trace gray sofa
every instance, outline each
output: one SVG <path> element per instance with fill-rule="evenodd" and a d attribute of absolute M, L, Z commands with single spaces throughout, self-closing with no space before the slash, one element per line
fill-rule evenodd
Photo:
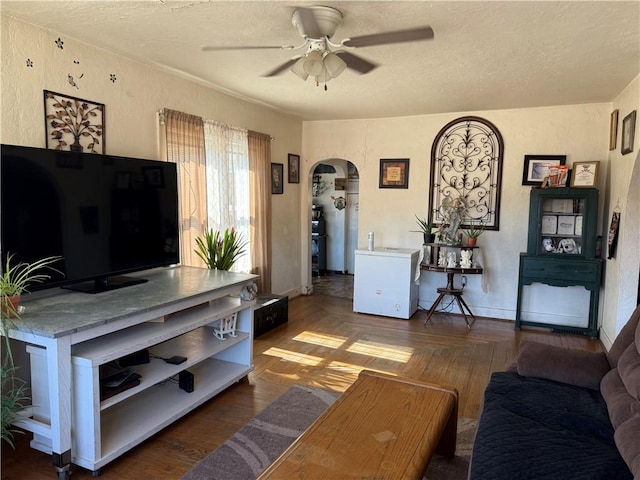
<path fill-rule="evenodd" d="M 522 341 L 516 364 L 506 372 L 494 373 L 485 391 L 483 408 L 474 445 L 469 473 L 470 480 L 596 479 L 611 480 L 640 479 L 640 307 L 639 305 L 607 354 L 568 349 L 529 341 Z"/>

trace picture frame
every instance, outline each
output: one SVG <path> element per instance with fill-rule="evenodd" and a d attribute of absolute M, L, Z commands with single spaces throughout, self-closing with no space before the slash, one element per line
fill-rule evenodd
<path fill-rule="evenodd" d="M 283 179 L 284 171 L 284 165 L 281 163 L 271 163 L 271 194 L 283 194 L 283 185 L 284 177 Z"/>
<path fill-rule="evenodd" d="M 553 166 L 566 165 L 566 155 L 537 155 L 531 154 L 524 156 L 524 163 L 522 185 L 542 186 L 543 183 L 548 176 L 548 167 Z"/>
<path fill-rule="evenodd" d="M 636 121 L 636 110 L 634 110 L 624 118 L 622 124 L 621 146 L 621 150 L 622 156 L 632 152 L 634 148 L 635 127 Z"/>
<path fill-rule="evenodd" d="M 288 154 L 288 183 L 298 184 L 300 181 L 300 177 L 299 173 L 300 167 L 300 156 L 293 154 Z"/>
<path fill-rule="evenodd" d="M 46 90 L 43 90 L 45 131 L 46 148 L 58 150 L 102 154 L 106 153 L 105 148 L 105 105 L 95 102 Z"/>
<path fill-rule="evenodd" d="M 617 145 L 617 132 L 618 122 L 619 110 L 617 109 L 611 113 L 610 120 L 610 129 L 609 146 L 609 150 L 615 150 Z"/>
<path fill-rule="evenodd" d="M 409 174 L 409 158 L 404 159 L 380 159 L 379 188 L 391 188 L 406 189 L 408 188 Z"/>
<path fill-rule="evenodd" d="M 584 188 L 592 188 L 597 186 L 598 175 L 599 171 L 599 161 L 589 161 L 585 162 L 574 162 L 572 166 L 571 187 Z"/>

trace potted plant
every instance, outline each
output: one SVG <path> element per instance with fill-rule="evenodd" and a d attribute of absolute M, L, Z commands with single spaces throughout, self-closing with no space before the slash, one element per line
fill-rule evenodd
<path fill-rule="evenodd" d="M 484 226 L 485 225 L 481 224 L 477 226 L 472 223 L 471 222 L 470 227 L 462 231 L 467 238 L 467 246 L 472 247 L 476 246 L 477 242 L 477 238 L 484 233 Z"/>
<path fill-rule="evenodd" d="M 435 235 L 432 231 L 433 226 L 431 222 L 419 217 L 415 214 L 416 222 L 421 230 L 415 231 L 423 234 L 423 239 L 424 243 L 433 243 L 435 239 Z"/>
<path fill-rule="evenodd" d="M 248 243 L 242 239 L 242 237 L 232 226 L 231 230 L 227 228 L 223 234 L 219 231 L 215 231 L 212 229 L 205 233 L 204 237 L 197 237 L 195 241 L 197 246 L 195 252 L 204 262 L 209 269 L 230 270 L 237 259 L 245 253 L 245 248 Z"/>
<path fill-rule="evenodd" d="M 28 400 L 26 383 L 16 375 L 17 368 L 14 363 L 9 335 L 9 331 L 14 325 L 12 318 L 19 317 L 19 307 L 21 295 L 26 292 L 29 285 L 41 282 L 51 277 L 45 273 L 41 273 L 42 269 L 48 268 L 57 271 L 51 265 L 60 259 L 60 257 L 47 257 L 31 263 L 21 262 L 13 263 L 13 255 L 8 254 L 0 280 L 0 313 L 1 331 L 4 341 L 0 376 L 2 392 L 0 408 L 0 424 L 1 430 L 0 437 L 13 447 L 13 433 L 20 431 L 11 427 L 19 413 L 24 407 L 24 402 Z"/>

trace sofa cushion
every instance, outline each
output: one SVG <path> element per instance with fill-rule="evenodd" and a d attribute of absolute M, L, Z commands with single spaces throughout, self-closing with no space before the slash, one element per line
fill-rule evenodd
<path fill-rule="evenodd" d="M 617 370 L 618 370 L 620 377 L 628 392 L 632 396 L 636 399 L 636 401 L 640 400 L 640 355 L 634 343 L 631 343 L 619 358 Z"/>
<path fill-rule="evenodd" d="M 640 479 L 640 415 L 636 415 L 622 424 L 615 430 L 614 439 L 623 458 L 636 479 Z"/>
<path fill-rule="evenodd" d="M 637 328 L 640 323 L 640 305 L 638 305 L 629 320 L 616 337 L 607 355 L 611 368 L 616 368 L 619 358 L 629 345 L 634 342 L 634 336 L 637 343 L 640 341 L 636 336 L 636 332 Z M 640 351 L 640 346 L 637 347 Z"/>
<path fill-rule="evenodd" d="M 617 428 L 636 414 L 640 414 L 640 403 L 629 394 L 619 374 L 618 369 L 613 369 L 603 377 L 600 391 L 606 403 L 609 414 L 609 417 L 614 428 Z"/>
<path fill-rule="evenodd" d="M 599 352 L 593 352 L 564 348 L 532 341 L 523 341 L 520 345 L 520 350 L 517 362 L 517 373 L 523 376 L 544 378 L 599 391 L 601 379 L 610 369 L 606 354 Z"/>
<path fill-rule="evenodd" d="M 597 391 L 544 379 L 523 377 L 513 373 L 499 372 L 493 374 L 485 391 L 484 404 L 473 449 L 469 478 L 475 480 L 517 479 L 522 480 L 568 480 L 601 479 L 631 480 L 632 476 L 614 441 L 614 434 L 603 398 Z"/>

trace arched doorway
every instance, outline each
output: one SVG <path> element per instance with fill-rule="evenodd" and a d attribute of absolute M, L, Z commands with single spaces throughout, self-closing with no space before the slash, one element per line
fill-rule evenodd
<path fill-rule="evenodd" d="M 311 198 L 311 221 L 312 225 L 310 242 L 311 248 L 311 284 L 313 293 L 346 298 L 353 298 L 354 251 L 357 247 L 359 197 L 359 177 L 357 169 L 351 162 L 340 159 L 327 159 L 317 162 L 312 169 L 310 194 Z"/>

